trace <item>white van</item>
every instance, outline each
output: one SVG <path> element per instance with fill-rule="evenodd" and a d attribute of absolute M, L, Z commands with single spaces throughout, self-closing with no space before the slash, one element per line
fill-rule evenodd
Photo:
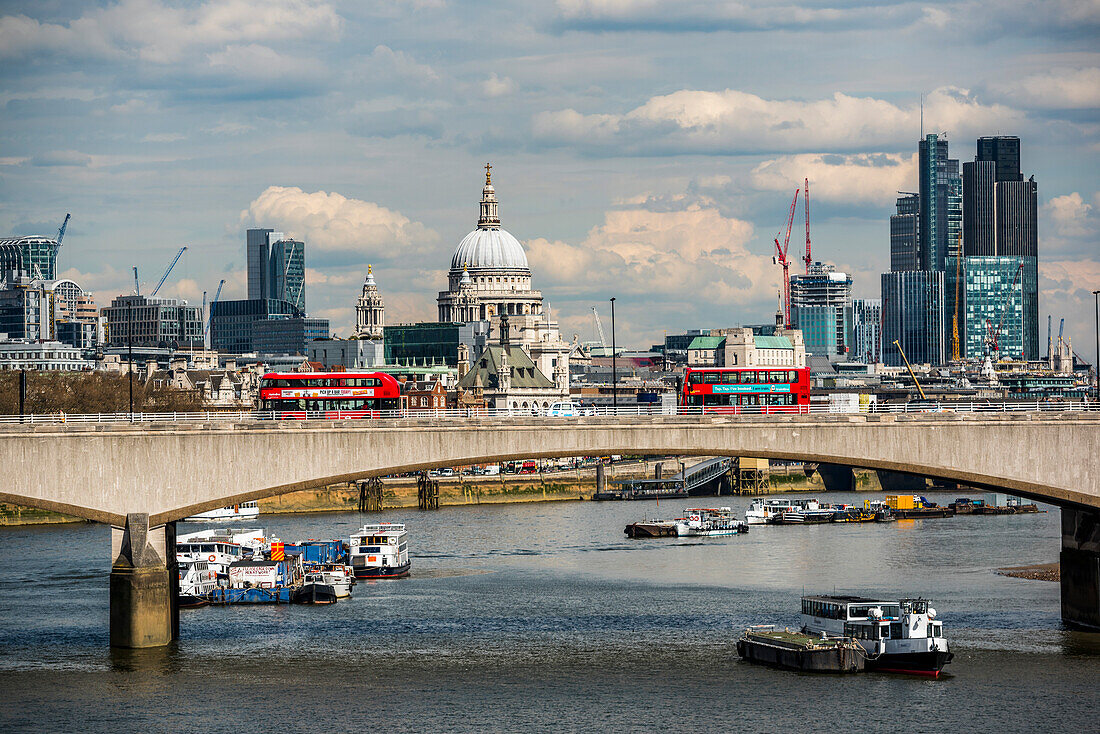
<path fill-rule="evenodd" d="M 595 409 L 589 406 L 583 406 L 578 403 L 570 401 L 560 401 L 552 404 L 547 410 L 546 415 L 549 417 L 577 417 L 587 415 L 595 415 Z"/>

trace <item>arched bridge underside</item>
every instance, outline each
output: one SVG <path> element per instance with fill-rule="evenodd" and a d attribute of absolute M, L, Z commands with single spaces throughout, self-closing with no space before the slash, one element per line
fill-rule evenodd
<path fill-rule="evenodd" d="M 730 455 L 830 463 L 911 473 L 1006 491 L 1070 507 L 1100 509 L 1100 414 L 965 414 L 756 416 L 649 416 L 633 418 L 333 421 L 15 426 L 0 428 L 0 461 L 7 471 L 0 493 L 2 500 L 122 526 L 128 513 L 147 513 L 153 526 L 228 504 L 379 475 L 516 458 L 620 454 Z"/>

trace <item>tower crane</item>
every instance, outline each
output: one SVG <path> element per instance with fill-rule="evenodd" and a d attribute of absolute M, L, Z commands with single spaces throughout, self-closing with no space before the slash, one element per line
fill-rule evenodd
<path fill-rule="evenodd" d="M 137 266 L 133 266 L 133 273 L 135 286 L 134 295 L 140 295 L 140 288 L 138 276 L 138 270 Z"/>
<path fill-rule="evenodd" d="M 804 181 L 804 203 L 805 215 L 806 237 L 806 252 L 804 257 L 805 271 L 808 276 L 810 267 L 812 261 L 810 231 L 810 206 L 808 182 L 808 177 Z"/>
<path fill-rule="evenodd" d="M 962 236 L 960 231 L 958 238 L 958 244 L 956 258 L 955 289 L 954 298 L 954 307 L 952 329 L 952 355 L 951 359 L 954 363 L 960 361 L 960 341 L 958 320 L 959 304 L 959 283 L 961 271 L 962 249 Z"/>
<path fill-rule="evenodd" d="M 177 263 L 187 248 L 186 246 L 180 248 L 160 279 L 156 286 L 151 293 L 149 297 L 155 297 Z"/>
<path fill-rule="evenodd" d="M 792 201 L 787 221 L 784 242 L 780 247 L 778 233 L 774 241 L 778 255 L 773 258 L 773 262 L 781 265 L 783 269 L 784 322 L 786 326 L 790 324 L 790 277 L 789 273 L 790 263 L 787 257 L 790 236 L 793 224 L 793 220 L 800 190 L 796 188 Z"/>
<path fill-rule="evenodd" d="M 597 331 L 602 346 L 606 351 L 607 347 L 607 344 L 605 335 L 599 315 L 595 306 L 591 307 L 594 318 L 594 320 Z"/>
<path fill-rule="evenodd" d="M 57 240 L 56 239 L 58 248 L 60 248 L 64 235 L 66 231 L 67 225 L 71 217 L 71 213 L 67 213 L 64 219 L 63 223 L 59 229 Z"/>
<path fill-rule="evenodd" d="M 222 291 L 222 289 L 226 282 L 225 278 L 221 280 L 214 296 L 209 305 L 210 313 L 206 317 L 206 322 L 204 326 L 204 344 L 209 331 L 212 318 L 212 313 L 214 305 L 218 302 Z"/>

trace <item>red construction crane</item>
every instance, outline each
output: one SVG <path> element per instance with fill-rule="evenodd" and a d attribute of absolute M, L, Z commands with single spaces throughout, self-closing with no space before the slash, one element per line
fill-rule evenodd
<path fill-rule="evenodd" d="M 783 278 L 784 322 L 786 326 L 790 326 L 790 279 L 789 270 L 790 262 L 787 257 L 790 236 L 793 224 L 793 220 L 800 190 L 796 188 L 790 208 L 783 245 L 779 244 L 778 233 L 775 240 L 778 256 L 772 260 L 783 267 Z"/>
<path fill-rule="evenodd" d="M 1020 262 L 1017 268 L 1011 285 L 1008 292 L 1005 296 L 1005 302 L 1001 313 L 1000 318 L 995 330 L 990 329 L 989 340 L 990 354 L 999 352 L 999 340 L 1001 333 L 1011 300 L 1011 292 L 1016 286 L 1024 264 Z M 992 321 L 987 319 L 987 325 L 991 327 Z"/>
<path fill-rule="evenodd" d="M 805 265 L 807 276 L 812 262 L 810 231 L 810 208 L 808 184 L 808 178 L 806 177 L 804 185 L 804 203 L 806 231 L 806 252 L 803 258 Z"/>

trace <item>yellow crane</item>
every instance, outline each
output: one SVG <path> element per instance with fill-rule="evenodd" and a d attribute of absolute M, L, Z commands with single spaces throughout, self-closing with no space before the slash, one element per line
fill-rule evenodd
<path fill-rule="evenodd" d="M 905 363 L 910 375 L 914 382 L 917 388 L 922 400 L 928 400 L 916 377 L 914 372 L 906 356 L 904 351 L 900 345 L 898 340 L 894 340 L 893 344 L 897 347 Z"/>
<path fill-rule="evenodd" d="M 959 327 L 958 322 L 959 300 L 959 283 L 961 270 L 962 252 L 962 235 L 960 230 L 957 243 L 955 285 L 953 322 L 952 329 L 952 361 L 956 362 L 960 361 Z"/>

